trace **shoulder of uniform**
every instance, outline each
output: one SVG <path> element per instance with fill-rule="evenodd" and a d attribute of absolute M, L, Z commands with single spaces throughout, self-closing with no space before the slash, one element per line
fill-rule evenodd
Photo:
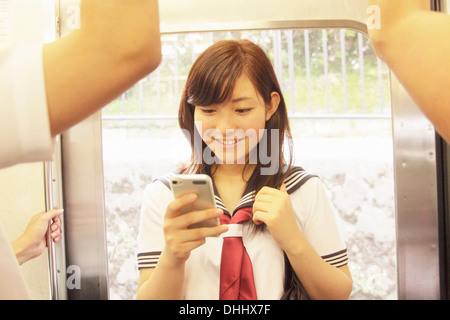
<path fill-rule="evenodd" d="M 317 175 L 310 173 L 301 167 L 297 166 L 296 166 L 289 169 L 289 172 L 287 176 L 284 181 L 288 194 L 292 194 L 294 192 L 298 189 L 311 178 L 316 177 L 317 177 Z"/>

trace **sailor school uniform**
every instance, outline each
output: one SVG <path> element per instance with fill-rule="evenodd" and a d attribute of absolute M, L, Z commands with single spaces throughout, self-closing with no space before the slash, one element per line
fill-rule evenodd
<path fill-rule="evenodd" d="M 300 167 L 294 167 L 284 182 L 291 199 L 298 225 L 309 242 L 322 258 L 333 266 L 340 267 L 346 265 L 348 260 L 346 247 L 340 235 L 332 208 L 323 186 L 319 178 L 308 173 Z M 251 221 L 243 225 L 242 237 L 244 244 L 252 263 L 256 290 L 258 299 L 276 300 L 280 299 L 284 291 L 284 282 L 285 264 L 283 251 L 278 245 L 267 229 L 261 232 L 255 230 Z M 163 226 L 164 215 L 168 204 L 174 199 L 169 184 L 170 174 L 156 180 L 145 188 L 141 212 L 138 242 L 138 269 L 156 267 L 160 255 L 165 245 Z M 221 256 L 223 240 L 226 233 L 218 237 L 210 237 L 206 239 L 206 243 L 192 251 L 185 265 L 185 299 L 194 300 L 209 299 L 214 300 L 219 298 Z M 248 185 L 234 211 L 246 207 L 252 207 L 256 193 Z M 223 204 L 214 186 L 217 207 L 223 210 L 225 214 L 231 215 Z"/>

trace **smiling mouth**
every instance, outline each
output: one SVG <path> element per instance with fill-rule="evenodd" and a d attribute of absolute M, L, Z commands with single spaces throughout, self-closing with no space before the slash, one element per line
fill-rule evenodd
<path fill-rule="evenodd" d="M 214 140 L 223 145 L 230 146 L 239 143 L 239 142 L 244 140 L 246 138 L 234 139 L 225 139 L 227 140 L 216 138 L 218 139 L 214 139 Z"/>

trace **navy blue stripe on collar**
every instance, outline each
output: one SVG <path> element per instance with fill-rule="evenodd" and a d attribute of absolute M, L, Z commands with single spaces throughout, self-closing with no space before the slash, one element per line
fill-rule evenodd
<path fill-rule="evenodd" d="M 302 168 L 300 167 L 292 167 L 291 172 L 288 176 L 284 181 L 288 194 L 292 194 L 293 193 L 300 188 L 303 184 L 307 182 L 310 178 L 317 177 L 317 176 L 309 173 Z"/>

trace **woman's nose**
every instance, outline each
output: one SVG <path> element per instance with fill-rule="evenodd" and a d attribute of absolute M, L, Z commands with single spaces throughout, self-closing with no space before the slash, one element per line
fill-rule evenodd
<path fill-rule="evenodd" d="M 233 120 L 229 115 L 224 114 L 224 115 L 218 118 L 216 125 L 216 129 L 221 132 L 224 137 L 228 134 L 228 135 L 233 134 L 236 128 L 235 122 Z"/>

